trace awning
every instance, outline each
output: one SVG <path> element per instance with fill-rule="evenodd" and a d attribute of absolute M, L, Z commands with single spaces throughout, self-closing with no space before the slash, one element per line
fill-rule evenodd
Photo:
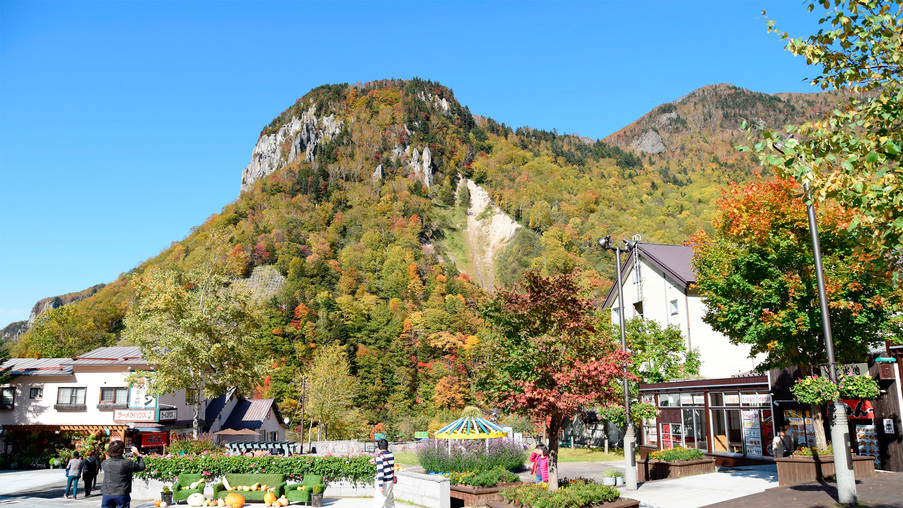
<path fill-rule="evenodd" d="M 498 425 L 479 417 L 465 417 L 457 420 L 437 431 L 434 436 L 438 439 L 485 439 L 507 437 L 507 431 Z"/>
<path fill-rule="evenodd" d="M 11 425 L 5 424 L 1 426 L 3 431 L 14 431 L 18 430 L 23 431 L 76 431 L 93 433 L 109 431 L 126 431 L 130 428 L 126 425 L 36 425 L 23 425 L 15 424 Z"/>

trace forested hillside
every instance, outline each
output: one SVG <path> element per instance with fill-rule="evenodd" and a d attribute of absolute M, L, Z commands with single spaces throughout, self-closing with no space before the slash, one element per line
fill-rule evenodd
<path fill-rule="evenodd" d="M 131 278 L 152 268 L 182 271 L 211 265 L 235 278 L 247 278 L 255 267 L 271 266 L 285 279 L 280 288 L 260 302 L 267 319 L 258 336 L 260 360 L 270 364 L 270 375 L 259 381 L 258 394 L 276 398 L 285 411 L 293 411 L 299 375 L 320 348 L 339 345 L 360 387 L 354 399 L 362 414 L 342 420 L 333 430 L 351 435 L 359 429 L 342 429 L 347 422 L 405 421 L 422 428 L 439 411 L 473 403 L 471 351 L 483 332 L 479 303 L 486 295 L 467 260 L 473 258 L 464 237 L 470 198 L 460 180 L 465 176 L 488 191 L 494 203 L 522 226 L 496 260 L 496 284 L 511 286 L 528 267 L 546 274 L 575 271 L 582 286 L 596 299 L 604 296 L 614 272 L 612 259 L 596 248 L 596 239 L 610 232 L 617 238 L 640 233 L 646 242 L 680 243 L 698 230 L 709 228 L 719 190 L 731 180 L 747 180 L 757 163 L 731 148 L 740 139 L 735 127 L 744 119 L 773 125 L 801 120 L 833 101 L 833 96 L 769 96 L 722 85 L 701 89 L 674 103 L 664 105 L 603 142 L 524 127 L 514 129 L 487 117 L 474 116 L 443 85 L 417 79 L 381 81 L 355 85 L 326 85 L 312 90 L 264 127 L 238 197 L 185 238 L 82 301 L 43 313 L 13 348 L 14 356 L 68 356 L 118 341 L 133 292 Z M 657 131 L 654 154 L 633 141 Z"/>

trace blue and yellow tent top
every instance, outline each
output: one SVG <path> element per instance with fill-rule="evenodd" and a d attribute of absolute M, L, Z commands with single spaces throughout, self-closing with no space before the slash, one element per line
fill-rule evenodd
<path fill-rule="evenodd" d="M 437 431 L 434 436 L 438 439 L 485 439 L 507 437 L 507 431 L 499 426 L 482 418 L 474 417 L 465 417 L 457 420 Z"/>

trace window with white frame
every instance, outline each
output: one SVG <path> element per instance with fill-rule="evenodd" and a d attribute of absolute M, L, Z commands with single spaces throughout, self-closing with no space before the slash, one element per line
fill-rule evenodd
<path fill-rule="evenodd" d="M 679 313 L 678 302 L 678 301 L 679 300 L 675 299 L 670 301 L 670 314 L 672 315 L 676 315 Z"/>
<path fill-rule="evenodd" d="M 58 392 L 57 409 L 85 409 L 85 398 L 86 388 L 82 387 L 61 387 Z"/>
<path fill-rule="evenodd" d="M 39 400 L 43 398 L 43 387 L 31 387 L 29 393 L 29 399 Z"/>

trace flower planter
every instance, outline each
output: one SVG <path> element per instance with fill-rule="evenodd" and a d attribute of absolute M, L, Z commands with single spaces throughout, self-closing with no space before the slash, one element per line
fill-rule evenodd
<path fill-rule="evenodd" d="M 702 474 L 715 473 L 715 458 L 707 458 L 683 461 L 675 461 L 669 462 L 667 461 L 647 459 L 637 462 L 638 481 L 642 482 L 663 479 L 671 479 Z"/>
<path fill-rule="evenodd" d="M 804 456 L 802 457 L 791 457 L 774 459 L 777 465 L 780 486 L 789 486 L 818 481 L 836 476 L 833 456 Z M 852 456 L 855 477 L 860 478 L 868 476 L 874 476 L 874 456 Z"/>
<path fill-rule="evenodd" d="M 476 487 L 464 485 L 450 485 L 450 498 L 457 501 L 451 501 L 451 507 L 471 507 L 486 506 L 488 502 L 501 499 L 498 494 L 501 490 L 508 487 L 521 485 L 521 482 L 500 484 L 492 487 Z"/>
<path fill-rule="evenodd" d="M 161 492 L 160 496 L 160 500 L 166 503 L 169 505 L 173 504 L 173 494 L 170 490 L 170 492 Z"/>
<path fill-rule="evenodd" d="M 322 505 L 323 493 L 318 493 L 320 494 L 311 494 L 311 506 L 314 507 L 321 507 Z"/>
<path fill-rule="evenodd" d="M 622 497 L 612 502 L 590 505 L 583 508 L 638 508 L 641 501 Z M 487 508 L 518 508 L 501 501 L 491 501 L 486 504 Z"/>

